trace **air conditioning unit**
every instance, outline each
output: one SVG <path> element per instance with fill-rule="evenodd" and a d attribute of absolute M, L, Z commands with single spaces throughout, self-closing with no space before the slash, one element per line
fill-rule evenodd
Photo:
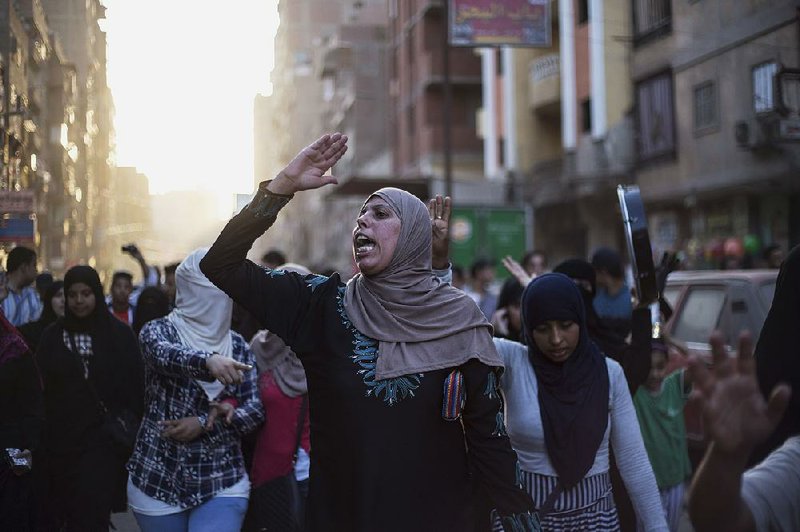
<path fill-rule="evenodd" d="M 734 134 L 736 142 L 739 147 L 753 150 L 766 147 L 771 144 L 770 125 L 763 120 L 758 118 L 751 118 L 751 119 L 737 121 L 734 126 Z"/>

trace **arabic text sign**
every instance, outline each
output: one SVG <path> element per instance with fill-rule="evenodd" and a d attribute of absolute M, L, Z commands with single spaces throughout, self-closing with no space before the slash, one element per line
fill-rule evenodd
<path fill-rule="evenodd" d="M 31 190 L 26 190 L 22 191 L 0 191 L 0 214 L 32 214 L 35 209 L 35 203 L 34 192 Z"/>
<path fill-rule="evenodd" d="M 450 44 L 454 46 L 492 46 L 499 45 L 545 47 L 550 46 L 551 35 L 550 4 L 549 0 L 450 0 Z"/>

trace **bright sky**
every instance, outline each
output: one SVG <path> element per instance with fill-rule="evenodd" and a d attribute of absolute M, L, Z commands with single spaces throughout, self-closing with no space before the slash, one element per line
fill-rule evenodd
<path fill-rule="evenodd" d="M 256 94 L 270 92 L 269 76 L 274 60 L 273 46 L 278 20 L 276 0 L 102 0 L 108 8 L 103 26 L 108 35 L 108 77 L 116 108 L 116 157 L 118 166 L 134 166 L 149 177 L 151 193 L 193 189 L 212 190 L 219 193 L 221 216 L 230 216 L 233 193 L 250 193 L 253 187 L 253 99 Z"/>

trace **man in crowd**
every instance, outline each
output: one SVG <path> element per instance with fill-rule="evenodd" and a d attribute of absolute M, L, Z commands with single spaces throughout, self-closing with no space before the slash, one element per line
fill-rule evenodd
<path fill-rule="evenodd" d="M 1 306 L 6 318 L 15 326 L 19 326 L 39 318 L 42 310 L 42 304 L 36 289 L 32 286 L 37 276 L 37 254 L 32 250 L 23 246 L 18 246 L 10 251 L 7 260 L 7 275 L 4 285 L 0 291 Z"/>
<path fill-rule="evenodd" d="M 491 320 L 492 316 L 496 309 L 497 303 L 497 295 L 493 290 L 493 284 L 495 280 L 495 266 L 491 260 L 484 258 L 479 258 L 473 264 L 471 268 L 471 286 L 465 291 L 476 303 L 488 320 Z"/>
<path fill-rule="evenodd" d="M 109 309 L 115 317 L 124 323 L 131 325 L 133 321 L 135 305 L 131 301 L 131 295 L 133 291 L 133 277 L 129 272 L 123 271 L 118 271 L 113 274 L 108 305 Z"/>
<path fill-rule="evenodd" d="M 618 252 L 610 248 L 600 247 L 592 256 L 591 263 L 595 270 L 597 290 L 593 301 L 593 305 L 598 316 L 617 334 L 622 338 L 626 337 L 630 331 L 631 314 L 633 310 L 630 289 L 625 280 L 622 258 Z"/>

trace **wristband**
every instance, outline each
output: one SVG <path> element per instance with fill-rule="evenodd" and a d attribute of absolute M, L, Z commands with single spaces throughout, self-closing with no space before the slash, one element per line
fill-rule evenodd
<path fill-rule="evenodd" d="M 271 181 L 269 180 L 261 183 L 255 196 L 248 205 L 246 209 L 253 213 L 256 217 L 265 218 L 272 222 L 276 219 L 278 212 L 292 199 L 294 195 L 286 195 L 276 194 L 266 189 Z"/>

